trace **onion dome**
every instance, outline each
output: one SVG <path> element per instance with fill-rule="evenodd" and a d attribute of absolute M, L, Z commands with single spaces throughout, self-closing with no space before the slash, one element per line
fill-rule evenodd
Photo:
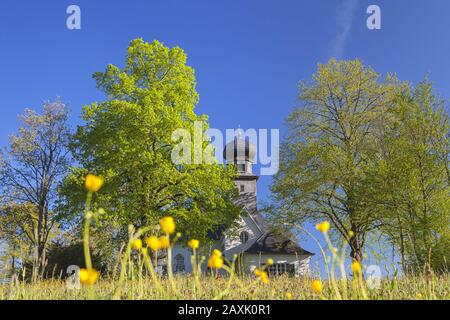
<path fill-rule="evenodd" d="M 247 162 L 253 162 L 255 158 L 256 154 L 256 146 L 247 139 L 243 140 L 240 134 L 238 137 L 235 137 L 234 141 L 227 143 L 225 147 L 223 152 L 223 156 L 226 161 L 230 163 Z"/>

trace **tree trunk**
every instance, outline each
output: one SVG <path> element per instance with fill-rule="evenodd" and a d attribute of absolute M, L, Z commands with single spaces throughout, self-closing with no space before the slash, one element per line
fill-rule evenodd
<path fill-rule="evenodd" d="M 353 235 L 350 240 L 349 244 L 351 249 L 350 256 L 354 262 L 355 260 L 361 264 L 362 264 L 363 258 L 363 251 L 364 235 L 357 231 L 357 229 L 354 225 L 352 228 Z"/>

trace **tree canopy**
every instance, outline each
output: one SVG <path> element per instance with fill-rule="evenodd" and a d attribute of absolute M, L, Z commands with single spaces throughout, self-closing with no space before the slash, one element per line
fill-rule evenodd
<path fill-rule="evenodd" d="M 424 82 L 413 89 L 410 84 L 398 81 L 392 74 L 381 81 L 379 74 L 359 61 L 338 61 L 331 59 L 327 64 L 319 65 L 317 73 L 313 75 L 312 83 L 302 82 L 300 89 L 301 107 L 295 109 L 287 119 L 289 133 L 282 146 L 280 170 L 272 185 L 274 205 L 271 211 L 274 219 L 284 223 L 318 222 L 325 219 L 332 222 L 336 231 L 349 245 L 351 258 L 361 262 L 368 233 L 382 230 L 397 245 L 404 245 L 412 237 L 419 237 L 423 243 L 418 244 L 425 252 L 421 252 L 421 267 L 425 262 L 426 251 L 432 251 L 432 242 L 439 242 L 442 236 L 448 233 L 449 210 L 448 159 L 448 116 L 442 109 L 442 105 L 431 92 L 431 84 Z M 409 235 L 401 232 L 401 226 L 405 226 Z"/>
<path fill-rule="evenodd" d="M 84 200 L 83 179 L 88 172 L 102 176 L 105 180 L 105 185 L 96 197 L 96 204 L 106 210 L 104 218 L 115 221 L 121 226 L 132 224 L 138 227 L 155 224 L 161 216 L 170 215 L 176 219 L 179 231 L 206 240 L 208 231 L 233 223 L 239 212 L 232 200 L 235 194 L 233 179 L 235 173 L 233 169 L 215 164 L 177 164 L 172 161 L 171 153 L 177 141 L 173 141 L 172 134 L 179 129 L 185 129 L 193 135 L 195 122 L 202 121 L 203 130 L 207 130 L 207 116 L 194 113 L 199 99 L 193 68 L 186 65 L 186 54 L 179 47 L 169 48 L 157 41 L 148 44 L 139 38 L 131 42 L 128 48 L 124 69 L 109 64 L 105 71 L 93 74 L 98 87 L 106 93 L 106 101 L 84 106 L 82 118 L 85 123 L 77 128 L 70 147 L 79 166 L 72 168 L 61 190 L 65 197 L 61 207 L 63 211 L 70 210 L 74 214 L 81 212 Z"/>

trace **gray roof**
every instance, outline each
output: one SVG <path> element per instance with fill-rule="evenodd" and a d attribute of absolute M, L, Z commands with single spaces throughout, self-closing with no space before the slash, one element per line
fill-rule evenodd
<path fill-rule="evenodd" d="M 310 256 L 314 255 L 314 254 L 300 247 L 297 242 L 291 239 L 287 236 L 275 231 L 269 231 L 264 234 L 251 246 L 244 253 L 259 254 L 289 254 L 306 255 Z"/>

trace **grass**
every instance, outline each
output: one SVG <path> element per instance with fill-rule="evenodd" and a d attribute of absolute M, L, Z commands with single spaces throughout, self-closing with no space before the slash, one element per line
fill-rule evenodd
<path fill-rule="evenodd" d="M 209 258 L 198 258 L 199 241 L 192 239 L 187 243 L 192 250 L 191 263 L 194 273 L 187 275 L 177 275 L 172 272 L 171 257 L 172 246 L 180 238 L 181 234 L 175 234 L 175 221 L 170 217 L 165 217 L 160 220 L 159 228 L 147 227 L 136 230 L 133 226 L 129 226 L 129 236 L 128 243 L 118 257 L 119 264 L 112 275 L 102 275 L 92 268 L 89 234 L 91 221 L 102 209 L 91 211 L 92 194 L 100 188 L 103 182 L 100 177 L 92 176 L 86 178 L 86 187 L 89 191 L 86 203 L 83 236 L 86 269 L 81 269 L 76 278 L 68 281 L 56 280 L 41 280 L 34 278 L 29 282 L 15 280 L 8 283 L 0 284 L 0 300 L 71 300 L 90 299 L 103 300 L 107 299 L 124 300 L 201 300 L 214 299 L 245 300 L 314 300 L 318 299 L 349 300 L 450 300 L 450 274 L 439 276 L 429 270 L 423 274 L 380 279 L 379 285 L 373 286 L 363 276 L 363 267 L 357 260 L 351 263 L 352 276 L 347 276 L 345 265 L 346 255 L 344 242 L 340 250 L 334 247 L 328 235 L 330 224 L 325 221 L 317 225 L 317 229 L 324 235 L 331 257 L 327 256 L 319 241 L 306 231 L 317 243 L 323 256 L 328 280 L 324 281 L 307 277 L 292 278 L 287 276 L 269 277 L 265 269 L 274 262 L 270 258 L 251 275 L 238 275 L 235 271 L 235 260 L 228 263 L 220 251 L 214 249 Z M 163 277 L 154 271 L 158 254 L 161 250 L 167 250 L 167 277 Z M 207 275 L 201 272 L 203 264 L 208 265 L 213 274 Z"/>
<path fill-rule="evenodd" d="M 125 281 L 122 285 L 121 295 L 117 299 L 130 300 L 167 300 L 213 299 L 226 290 L 229 281 L 228 277 L 220 278 L 202 277 L 198 280 L 202 290 L 194 287 L 195 280 L 193 275 L 174 276 L 175 291 L 173 291 L 169 282 L 159 278 L 162 289 L 158 289 L 153 280 L 149 278 L 131 281 Z M 234 282 L 232 287 L 220 298 L 234 300 L 238 299 L 247 300 L 288 300 L 291 294 L 293 300 L 337 299 L 332 285 L 325 281 L 322 293 L 314 292 L 311 288 L 312 279 L 304 278 L 291 278 L 282 276 L 270 279 L 268 285 L 257 281 L 252 277 L 240 278 L 240 284 Z M 43 281 L 33 284 L 19 283 L 0 285 L 0 300 L 63 300 L 96 299 L 100 300 L 113 299 L 120 282 L 106 279 L 100 281 L 91 287 L 82 287 L 78 289 L 69 289 L 65 281 Z M 367 290 L 367 300 L 450 300 L 450 276 L 437 276 L 428 281 L 426 277 L 416 276 L 382 280 L 380 289 Z M 361 292 L 352 281 L 347 281 L 347 299 L 363 299 Z M 344 292 L 343 283 L 340 283 L 340 290 Z"/>

